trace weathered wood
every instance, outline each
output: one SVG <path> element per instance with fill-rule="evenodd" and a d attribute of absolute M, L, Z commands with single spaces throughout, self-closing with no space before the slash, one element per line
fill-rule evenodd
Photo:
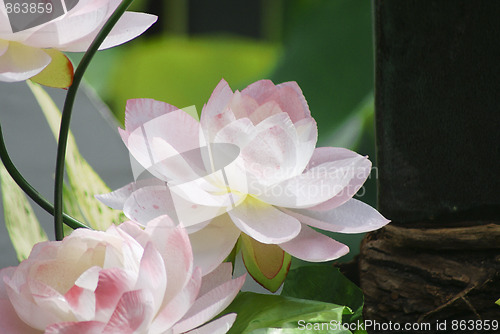
<path fill-rule="evenodd" d="M 479 235 L 485 235 L 494 231 L 498 239 L 499 224 L 489 224 L 467 228 L 452 228 L 451 234 L 445 228 L 429 232 L 425 230 L 388 227 L 370 234 L 363 242 L 360 258 L 360 271 L 362 288 L 365 294 L 365 317 L 369 319 L 388 322 L 429 322 L 464 319 L 500 319 L 500 307 L 494 303 L 500 296 L 500 242 L 495 245 L 486 243 L 484 248 L 472 244 L 472 248 L 468 248 L 469 242 L 468 238 L 464 238 L 467 229 Z M 457 240 L 467 240 L 454 246 L 447 244 L 441 247 L 438 240 L 429 247 L 429 241 L 436 240 L 436 233 L 439 230 L 446 234 L 445 238 L 451 241 L 453 235 L 458 235 Z M 424 243 L 403 243 L 409 234 L 413 234 L 412 240 L 424 240 Z M 429 240 L 421 239 L 425 235 L 431 235 Z"/>
<path fill-rule="evenodd" d="M 426 322 L 468 319 L 500 319 L 500 307 L 494 304 L 500 296 L 500 98 L 500 1 L 474 0 L 378 0 L 374 2 L 376 61 L 376 102 L 377 160 L 379 176 L 379 210 L 393 222 L 384 229 L 368 234 L 363 243 L 359 262 L 361 286 L 365 294 L 365 319 L 389 322 Z"/>

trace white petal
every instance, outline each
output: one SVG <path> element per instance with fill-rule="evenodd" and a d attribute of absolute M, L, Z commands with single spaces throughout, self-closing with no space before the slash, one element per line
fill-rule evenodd
<path fill-rule="evenodd" d="M 172 300 L 168 300 L 166 305 L 164 307 L 158 314 L 149 328 L 149 334 L 164 334 L 169 329 L 185 315 L 194 303 L 199 291 L 201 283 L 201 272 L 200 268 L 196 268 L 194 271 L 192 276 L 182 290 L 178 291 L 177 295 Z"/>
<path fill-rule="evenodd" d="M 191 278 L 193 270 L 193 256 L 189 239 L 186 231 L 181 228 L 171 226 L 172 222 L 168 217 L 162 216 L 148 223 L 146 230 L 152 241 L 164 260 L 168 280 L 165 296 L 165 300 L 169 300 L 175 296 L 188 282 Z"/>
<path fill-rule="evenodd" d="M 288 117 L 285 113 L 272 116 L 259 124 L 256 129 L 258 133 L 241 151 L 241 157 L 244 161 L 247 172 L 255 176 L 256 180 L 263 184 L 272 185 L 296 175 L 296 153 L 297 141 L 295 128 Z"/>
<path fill-rule="evenodd" d="M 110 1 L 94 1 L 94 4 L 85 11 L 72 11 L 67 14 L 44 25 L 33 29 L 35 30 L 23 43 L 34 47 L 43 48 L 55 48 L 64 51 L 86 51 L 86 49 L 76 50 L 65 49 L 64 46 L 68 44 L 90 35 L 96 35 L 107 19 L 110 5 Z"/>
<path fill-rule="evenodd" d="M 192 246 L 194 257 L 194 266 L 202 268 L 203 276 L 213 271 L 229 254 L 234 247 L 241 232 L 234 224 L 227 214 L 214 218 L 207 226 L 200 230 L 189 235 Z"/>
<path fill-rule="evenodd" d="M 312 210 L 323 211 L 332 209 L 343 204 L 355 195 L 365 182 L 370 173 L 372 164 L 371 161 L 366 158 L 360 162 L 362 163 L 357 164 L 354 171 L 353 176 L 348 185 L 337 195 L 327 201 L 310 208 L 308 209 Z M 327 147 L 322 147 L 315 150 L 308 167 L 309 169 L 322 164 L 326 162 L 347 159 L 355 159 L 362 156 L 354 152 L 343 148 Z"/>
<path fill-rule="evenodd" d="M 234 299 L 243 285 L 246 275 L 228 281 L 208 292 L 196 300 L 194 304 L 181 321 L 180 321 L 174 326 L 174 331 L 179 332 L 184 332 L 197 327 L 210 320 L 226 308 Z"/>
<path fill-rule="evenodd" d="M 293 208 L 310 208 L 326 201 L 337 195 L 343 195 L 344 189 L 348 186 L 352 179 L 356 177 L 356 172 L 366 164 L 366 157 L 358 156 L 351 159 L 347 159 L 323 163 L 306 171 L 302 174 L 275 185 L 267 189 L 262 193 L 257 194 L 258 198 L 270 204 L 282 207 Z"/>
<path fill-rule="evenodd" d="M 123 210 L 125 203 L 130 196 L 136 191 L 141 188 L 154 185 L 163 184 L 160 180 L 154 179 L 149 179 L 145 180 L 140 180 L 137 182 L 133 182 L 108 194 L 103 194 L 95 195 L 95 198 L 104 204 L 114 209 L 119 210 Z"/>
<path fill-rule="evenodd" d="M 298 143 L 297 148 L 297 163 L 296 170 L 298 174 L 302 173 L 310 161 L 316 146 L 318 133 L 317 128 L 316 121 L 312 118 L 304 118 L 294 124 L 297 132 Z"/>
<path fill-rule="evenodd" d="M 335 209 L 327 211 L 316 211 L 304 209 L 287 209 L 281 208 L 282 211 L 296 218 L 305 224 L 321 229 L 334 232 L 351 233 L 362 233 L 375 230 L 391 222 L 383 217 L 377 210 L 359 200 L 351 199 Z"/>
<path fill-rule="evenodd" d="M 270 205 L 248 196 L 245 201 L 230 212 L 229 214 L 236 226 L 242 231 L 251 237 L 265 244 L 276 244 L 285 242 L 290 240 L 297 236 L 300 231 L 301 225 L 297 219 L 289 215 L 282 212 Z"/>
<path fill-rule="evenodd" d="M 13 82 L 26 80 L 34 76 L 43 70 L 51 61 L 51 57 L 42 50 L 30 47 L 18 43 L 10 42 L 7 50 L 4 54 L 0 56 L 0 81 Z"/>
<path fill-rule="evenodd" d="M 153 24 L 157 21 L 157 16 L 143 13 L 125 12 L 99 48 L 101 50 L 113 47 L 127 42 L 137 37 L 143 33 Z M 78 52 L 87 50 L 90 45 L 97 35 L 99 30 L 95 30 L 95 32 L 77 41 L 65 45 L 61 48 L 64 51 Z"/>
<path fill-rule="evenodd" d="M 285 243 L 279 244 L 282 249 L 293 256 L 305 261 L 316 262 L 330 261 L 338 258 L 348 253 L 349 249 L 347 246 L 328 237 L 320 233 L 305 225 L 303 225 L 301 231 L 297 237 Z"/>
<path fill-rule="evenodd" d="M 136 289 L 141 290 L 141 289 L 154 291 L 153 298 L 153 310 L 156 314 L 162 304 L 167 284 L 167 277 L 164 262 L 160 254 L 154 247 L 152 243 L 148 243 L 145 248 L 143 256 L 140 263 L 139 274 L 135 288 Z"/>

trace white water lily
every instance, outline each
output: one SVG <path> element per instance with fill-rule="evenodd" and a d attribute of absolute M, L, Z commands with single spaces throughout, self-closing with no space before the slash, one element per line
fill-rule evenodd
<path fill-rule="evenodd" d="M 370 173 L 371 163 L 368 158 L 346 149 L 329 147 L 315 148 L 317 140 L 317 128 L 301 90 L 294 81 L 276 85 L 265 79 L 251 85 L 242 91 L 233 92 L 225 81 L 221 81 L 202 110 L 200 122 L 174 106 L 149 99 L 130 100 L 127 105 L 125 130 L 120 129 L 121 135 L 131 154 L 141 165 L 156 177 L 132 183 L 110 194 L 97 196 L 105 204 L 122 211 L 131 219 L 143 224 L 157 215 L 166 214 L 176 218 L 189 231 L 196 263 L 206 272 L 213 270 L 230 253 L 242 232 L 263 246 L 274 245 L 296 257 L 308 261 L 328 261 L 347 254 L 348 247 L 314 230 L 314 228 L 343 233 L 360 233 L 377 229 L 390 222 L 373 208 L 353 198 Z"/>

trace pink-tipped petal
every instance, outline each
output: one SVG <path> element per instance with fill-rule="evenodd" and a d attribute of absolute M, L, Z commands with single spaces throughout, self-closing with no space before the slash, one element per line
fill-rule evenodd
<path fill-rule="evenodd" d="M 168 300 L 165 306 L 157 315 L 151 325 L 149 334 L 163 334 L 182 318 L 186 313 L 191 308 L 195 301 L 200 289 L 202 279 L 201 276 L 201 272 L 200 268 L 196 268 L 193 273 L 188 282 L 185 286 L 172 300 Z"/>
<path fill-rule="evenodd" d="M 283 113 L 273 116 L 269 119 L 259 124 L 257 130 L 263 129 L 241 150 L 241 157 L 244 161 L 246 170 L 263 184 L 270 185 L 285 180 L 295 174 L 296 156 L 296 139 L 293 134 L 294 127 L 286 114 Z"/>
<path fill-rule="evenodd" d="M 129 278 L 123 270 L 118 268 L 102 269 L 99 274 L 99 280 L 98 285 L 95 291 L 96 303 L 96 319 L 104 321 L 107 321 L 112 314 L 122 294 L 129 290 L 131 287 Z"/>
<path fill-rule="evenodd" d="M 239 229 L 251 237 L 265 244 L 279 244 L 291 240 L 299 234 L 301 227 L 300 222 L 295 218 L 278 210 L 274 207 L 251 197 L 247 197 L 245 201 L 234 209 L 229 212 L 230 217 Z"/>
<path fill-rule="evenodd" d="M 290 114 L 290 117 L 294 123 L 300 121 L 301 119 L 310 117 L 311 115 L 309 107 L 301 89 L 298 84 L 294 80 L 289 82 L 285 82 L 277 85 L 278 90 L 280 93 L 281 101 L 281 105 L 283 110 Z"/>
<path fill-rule="evenodd" d="M 165 294 L 165 300 L 170 300 L 188 283 L 191 278 L 193 270 L 193 256 L 190 242 L 186 231 L 181 228 L 172 226 L 172 222 L 170 218 L 166 216 L 162 216 L 148 223 L 146 230 L 155 247 L 159 252 L 164 260 L 167 278 L 168 282 Z"/>
<path fill-rule="evenodd" d="M 26 80 L 34 76 L 43 70 L 52 60 L 50 56 L 42 50 L 23 45 L 15 42 L 10 42 L 7 50 L 0 57 L 0 81 L 13 82 Z"/>
<path fill-rule="evenodd" d="M 135 288 L 138 290 L 150 290 L 154 291 L 153 298 L 153 310 L 156 312 L 162 304 L 167 284 L 167 278 L 165 268 L 164 261 L 159 253 L 155 248 L 152 243 L 148 243 L 145 247 L 139 270 L 139 274 Z"/>
<path fill-rule="evenodd" d="M 84 322 L 66 322 L 54 324 L 46 328 L 44 334 L 76 334 L 74 333 L 83 334 L 92 334 L 101 333 L 104 328 L 106 324 L 101 322 L 95 321 L 88 321 Z M 23 331 L 21 333 L 29 333 Z M 41 333 L 37 331 L 36 333 Z"/>
<path fill-rule="evenodd" d="M 184 333 L 189 334 L 223 334 L 227 333 L 234 323 L 238 314 L 230 313 L 211 322 L 205 325 L 190 331 Z M 174 330 L 174 334 L 179 334 L 180 332 Z"/>
<path fill-rule="evenodd" d="M 189 235 L 192 246 L 194 257 L 194 265 L 201 268 L 203 275 L 205 275 L 213 271 L 229 254 L 234 247 L 241 232 L 234 224 L 228 215 L 224 214 L 212 220 L 207 226 L 200 230 Z M 218 242 L 211 242 L 215 240 Z"/>
<path fill-rule="evenodd" d="M 245 281 L 246 275 L 228 281 L 208 292 L 196 300 L 194 304 L 181 321 L 176 324 L 173 331 L 180 332 L 184 332 L 197 327 L 208 321 L 225 309 L 235 298 Z"/>
<path fill-rule="evenodd" d="M 125 127 L 127 134 L 132 132 L 146 123 L 161 116 L 176 110 L 179 110 L 179 108 L 170 104 L 152 99 L 131 99 L 127 101 L 125 113 Z"/>
<path fill-rule="evenodd" d="M 377 210 L 366 204 L 356 199 L 351 199 L 340 206 L 328 211 L 316 211 L 304 209 L 289 209 L 281 208 L 282 211 L 296 218 L 305 224 L 321 229 L 334 232 L 349 233 L 362 233 L 372 231 L 380 228 L 391 222 L 380 214 Z"/>
<path fill-rule="evenodd" d="M 265 102 L 269 100 L 272 95 L 276 93 L 277 89 L 273 82 L 269 80 L 260 80 L 253 83 L 246 87 L 240 94 L 248 96 L 252 98 L 260 105 L 264 104 Z"/>
<path fill-rule="evenodd" d="M 201 125 L 204 130 L 205 140 L 211 142 L 217 132 L 231 122 L 235 120 L 235 117 L 232 111 L 227 108 L 230 101 L 233 95 L 233 93 L 227 82 L 223 78 L 216 87 L 211 95 L 207 103 L 202 110 L 200 122 Z"/>
<path fill-rule="evenodd" d="M 4 281 L 4 277 L 11 277 L 16 269 L 15 267 L 8 267 L 0 270 L 0 333 L 15 333 L 38 334 L 41 332 L 29 326 L 19 318 L 10 300 L 9 299 Z"/>
<path fill-rule="evenodd" d="M 285 243 L 279 245 L 282 249 L 291 255 L 304 261 L 317 262 L 322 262 L 336 259 L 348 253 L 349 249 L 347 246 L 328 237 L 320 233 L 305 225 L 303 225 L 301 231 L 297 237 Z"/>
<path fill-rule="evenodd" d="M 112 316 L 106 326 L 102 334 L 111 334 L 122 333 L 126 334 L 141 333 L 145 332 L 148 328 L 149 323 L 154 315 L 154 308 L 153 293 L 148 290 L 135 290 L 133 291 L 128 291 L 122 295 Z"/>
<path fill-rule="evenodd" d="M 286 82 L 275 86 L 270 80 L 260 80 L 250 85 L 241 92 L 243 95 L 247 95 L 253 98 L 261 105 L 269 101 L 277 101 L 282 111 L 286 112 L 290 117 L 293 123 L 295 123 L 305 118 L 310 117 L 310 113 L 309 108 L 300 88 L 299 87 L 296 82 Z"/>

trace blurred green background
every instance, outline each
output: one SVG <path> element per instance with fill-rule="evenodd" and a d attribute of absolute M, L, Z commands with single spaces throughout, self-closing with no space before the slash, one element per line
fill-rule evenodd
<path fill-rule="evenodd" d="M 152 98 L 170 103 L 180 108 L 196 105 L 198 113 L 221 78 L 226 79 L 233 90 L 240 89 L 257 80 L 267 78 L 274 82 L 297 81 L 302 89 L 319 129 L 319 146 L 344 146 L 369 156 L 375 165 L 373 110 L 373 59 L 371 2 L 367 0 L 230 0 L 209 1 L 196 0 L 136 0 L 130 9 L 159 15 L 159 20 L 149 32 L 127 45 L 98 53 L 86 75 L 86 79 L 108 105 L 119 122 L 123 124 L 124 108 L 127 98 Z M 356 197 L 371 205 L 376 206 L 376 167 L 365 186 Z M 329 233 L 336 239 L 349 245 L 352 251 L 341 260 L 348 261 L 359 252 L 359 245 L 362 235 L 345 235 Z M 81 54 L 71 54 L 72 61 L 78 62 Z"/>

